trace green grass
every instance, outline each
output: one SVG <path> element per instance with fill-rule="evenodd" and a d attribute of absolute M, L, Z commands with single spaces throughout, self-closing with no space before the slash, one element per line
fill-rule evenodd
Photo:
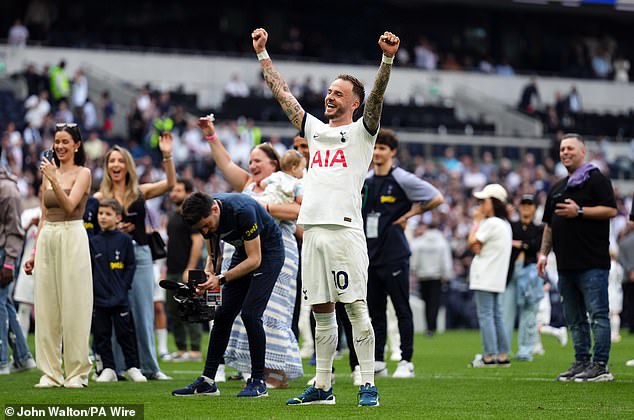
<path fill-rule="evenodd" d="M 105 384 L 92 383 L 84 390 L 60 389 L 37 390 L 33 388 L 39 377 L 36 371 L 0 377 L 0 404 L 144 404 L 145 418 L 180 419 L 226 418 L 275 419 L 294 419 L 305 418 L 324 419 L 348 417 L 408 419 L 413 418 L 514 418 L 619 419 L 634 418 L 634 368 L 625 367 L 625 361 L 634 357 L 634 336 L 624 333 L 622 342 L 612 346 L 610 368 L 617 380 L 612 383 L 558 383 L 553 378 L 567 368 L 573 357 L 572 344 L 562 349 L 553 337 L 543 337 L 546 355 L 537 356 L 534 362 L 514 362 L 510 368 L 467 369 L 467 364 L 481 348 L 478 331 L 451 331 L 432 338 L 417 336 L 415 346 L 416 379 L 377 378 L 377 383 L 381 396 L 379 408 L 359 408 L 356 404 L 356 388 L 352 385 L 346 356 L 335 362 L 337 373 L 334 389 L 337 399 L 336 406 L 314 406 L 286 407 L 285 401 L 303 390 L 306 382 L 315 370 L 305 362 L 306 378 L 292 381 L 288 389 L 269 391 L 269 398 L 245 400 L 235 398 L 241 384 L 232 381 L 220 385 L 221 397 L 174 398 L 169 394 L 172 389 L 188 384 L 200 374 L 203 365 L 196 363 L 162 363 L 163 371 L 174 377 L 174 381 L 154 381 L 144 384 L 122 382 Z M 389 367 L 392 373 L 396 363 L 390 362 Z"/>

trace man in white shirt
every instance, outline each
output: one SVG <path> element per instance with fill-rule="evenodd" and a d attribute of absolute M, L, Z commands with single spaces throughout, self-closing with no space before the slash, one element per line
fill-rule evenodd
<path fill-rule="evenodd" d="M 392 62 L 400 43 L 399 38 L 388 31 L 381 35 L 378 42 L 383 52 L 383 59 L 372 90 L 365 105 L 363 117 L 354 122 L 353 116 L 365 97 L 364 87 L 359 80 L 349 75 L 339 75 L 329 87 L 325 99 L 325 117 L 330 123 L 325 124 L 315 117 L 305 112 L 273 65 L 266 50 L 268 35 L 264 29 L 258 28 L 252 32 L 253 46 L 261 65 L 265 80 L 291 122 L 308 141 L 310 152 L 309 169 L 304 179 L 305 192 L 298 220 L 305 230 L 302 257 L 303 299 L 311 305 L 316 322 L 315 340 L 316 344 L 316 381 L 299 396 L 286 401 L 288 405 L 317 404 L 336 404 L 331 384 L 331 370 L 337 343 L 337 325 L 335 317 L 335 302 L 344 302 L 352 325 L 355 349 L 358 356 L 363 385 L 359 389 L 359 406 L 379 406 L 378 392 L 374 382 L 374 333 L 370 320 L 366 302 L 368 257 L 361 213 L 361 191 L 366 173 L 372 160 L 373 149 L 379 127 L 383 98 L 389 78 Z"/>

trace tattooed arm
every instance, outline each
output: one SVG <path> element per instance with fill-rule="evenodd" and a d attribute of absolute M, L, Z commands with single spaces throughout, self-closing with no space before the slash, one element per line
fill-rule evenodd
<path fill-rule="evenodd" d="M 370 133 L 376 133 L 379 126 L 384 95 L 389 79 L 392 65 L 382 61 L 381 65 L 377 74 L 373 88 L 368 97 L 364 110 L 363 120 L 366 127 Z M 400 38 L 390 32 L 386 32 L 381 35 L 378 42 L 383 52 L 384 56 L 391 58 L 395 56 L 400 44 Z"/>
<path fill-rule="evenodd" d="M 304 117 L 305 112 L 297 100 L 290 91 L 288 86 L 279 73 L 274 67 L 271 60 L 266 52 L 266 42 L 268 38 L 268 34 L 263 28 L 258 28 L 252 32 L 253 45 L 255 52 L 260 56 L 265 53 L 267 58 L 261 58 L 260 61 L 265 81 L 271 90 L 273 95 L 280 104 L 284 112 L 292 124 L 299 130 L 301 130 L 302 121 Z"/>
<path fill-rule="evenodd" d="M 544 230 L 542 238 L 541 247 L 538 257 L 537 268 L 539 277 L 545 278 L 545 270 L 547 263 L 547 258 L 552 248 L 552 231 L 550 226 L 547 223 L 544 227 Z"/>

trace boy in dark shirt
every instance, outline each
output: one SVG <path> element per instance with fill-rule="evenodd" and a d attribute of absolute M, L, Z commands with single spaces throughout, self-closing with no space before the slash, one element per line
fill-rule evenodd
<path fill-rule="evenodd" d="M 123 207 L 115 199 L 105 199 L 100 202 L 97 217 L 101 232 L 90 239 L 93 276 L 94 305 L 93 316 L 93 337 L 95 350 L 101 357 L 103 369 L 96 382 L 117 382 L 117 377 L 111 344 L 111 334 L 114 323 L 115 334 L 124 354 L 128 378 L 136 383 L 148 381 L 138 368 L 139 365 L 134 326 L 129 307 L 128 294 L 132 282 L 135 266 L 135 259 L 131 237 L 115 229 L 117 225 L 122 220 Z"/>

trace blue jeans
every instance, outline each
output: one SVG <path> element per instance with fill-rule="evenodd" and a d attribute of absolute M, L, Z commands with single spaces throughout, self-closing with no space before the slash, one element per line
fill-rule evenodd
<path fill-rule="evenodd" d="M 510 345 L 512 341 L 515 319 L 519 315 L 518 334 L 518 351 L 516 356 L 520 358 L 531 360 L 533 347 L 537 340 L 537 317 L 539 301 L 532 302 L 526 300 L 520 304 L 518 296 L 518 277 L 523 274 L 526 269 L 523 266 L 523 262 L 518 262 L 515 267 L 514 273 L 502 296 L 502 313 L 505 332 Z M 526 268 L 532 270 L 536 270 L 535 263 Z"/>
<path fill-rule="evenodd" d="M 501 305 L 501 293 L 489 292 L 486 291 L 474 290 L 474 299 L 476 303 L 478 319 L 480 328 L 484 355 L 495 355 L 505 353 L 509 353 L 510 349 L 509 341 L 506 334 L 502 320 Z"/>
<path fill-rule="evenodd" d="M 592 342 L 591 331 L 594 338 L 594 362 L 608 363 L 611 345 L 611 333 L 609 317 L 608 288 L 608 269 L 591 269 L 589 270 L 559 270 L 559 288 L 566 322 L 570 330 L 574 346 L 576 361 L 589 361 L 592 357 L 590 350 Z"/>
<path fill-rule="evenodd" d="M 16 312 L 12 297 L 15 281 L 20 264 L 19 258 L 15 263 L 14 277 L 14 281 L 5 287 L 0 289 L 0 367 L 8 366 L 9 360 L 8 348 L 11 346 L 16 365 L 19 366 L 27 360 L 32 357 L 18 321 Z M 0 263 L 3 263 L 5 256 L 5 250 L 0 248 Z"/>

